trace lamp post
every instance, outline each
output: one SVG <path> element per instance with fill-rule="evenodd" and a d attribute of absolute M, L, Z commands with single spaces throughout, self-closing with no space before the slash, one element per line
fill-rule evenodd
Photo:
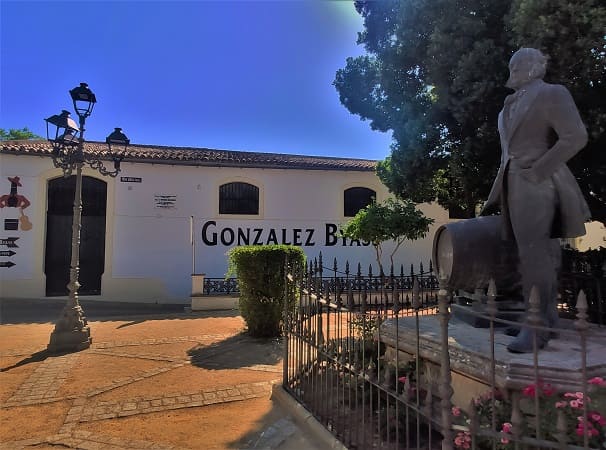
<path fill-rule="evenodd" d="M 122 133 L 120 128 L 116 128 L 106 139 L 109 149 L 107 154 L 84 153 L 84 135 L 86 118 L 90 116 L 96 102 L 95 94 L 89 89 L 86 83 L 81 84 L 70 91 L 74 108 L 79 118 L 79 125 L 70 117 L 70 113 L 64 109 L 59 115 L 54 115 L 46 119 L 47 137 L 53 148 L 52 157 L 54 166 L 62 169 L 64 177 L 69 177 L 75 169 L 76 181 L 74 199 L 71 248 L 70 279 L 68 286 L 69 297 L 51 335 L 47 350 L 51 353 L 60 353 L 77 351 L 89 348 L 92 341 L 88 324 L 78 300 L 79 280 L 79 260 L 82 202 L 82 169 L 85 163 L 103 175 L 114 177 L 120 172 L 120 164 L 130 140 Z M 107 170 L 102 159 L 112 159 L 114 164 L 114 170 Z M 55 128 L 54 133 L 49 129 L 49 125 Z"/>

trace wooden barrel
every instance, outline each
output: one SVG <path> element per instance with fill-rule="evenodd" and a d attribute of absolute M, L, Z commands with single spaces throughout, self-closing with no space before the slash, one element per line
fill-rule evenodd
<path fill-rule="evenodd" d="M 472 292 L 476 289 L 483 289 L 487 288 L 490 278 L 494 278 L 499 295 L 519 291 L 520 276 L 517 271 L 517 250 L 513 241 L 506 241 L 502 239 L 502 216 L 487 216 L 464 220 L 443 225 L 435 232 L 433 243 L 432 256 L 436 272 L 447 278 L 449 287 L 453 289 L 459 289 Z"/>

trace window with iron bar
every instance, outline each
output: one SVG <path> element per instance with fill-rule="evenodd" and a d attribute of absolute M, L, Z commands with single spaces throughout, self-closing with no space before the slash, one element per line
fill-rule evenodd
<path fill-rule="evenodd" d="M 259 215 L 259 188 L 251 184 L 242 182 L 230 182 L 220 186 L 219 191 L 219 214 L 226 214 Z"/>

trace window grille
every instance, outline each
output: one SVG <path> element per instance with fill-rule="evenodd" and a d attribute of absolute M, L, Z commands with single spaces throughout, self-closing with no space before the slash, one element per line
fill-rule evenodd
<path fill-rule="evenodd" d="M 352 187 L 344 191 L 344 217 L 352 217 L 356 215 L 358 211 L 371 204 L 376 198 L 376 192 L 371 189 L 363 187 Z"/>
<path fill-rule="evenodd" d="M 221 185 L 219 189 L 219 214 L 234 214 L 259 215 L 259 188 L 249 183 L 237 182 L 232 182 Z"/>

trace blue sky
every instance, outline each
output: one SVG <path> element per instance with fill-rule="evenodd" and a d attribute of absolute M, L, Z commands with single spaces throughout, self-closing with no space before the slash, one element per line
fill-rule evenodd
<path fill-rule="evenodd" d="M 133 143 L 218 148 L 223 149 L 382 159 L 389 154 L 390 134 L 376 132 L 342 106 L 332 83 L 336 70 L 344 66 L 346 57 L 363 54 L 363 49 L 356 45 L 357 32 L 363 30 L 362 21 L 349 1 L 101 1 L 46 1 L 38 2 L 1 0 L 0 5 L 1 60 L 0 79 L 0 128 L 28 127 L 37 134 L 45 135 L 44 118 L 72 107 L 68 90 L 86 81 L 97 96 L 97 105 L 87 124 L 86 139 L 101 140 L 116 126 L 121 126 Z"/>

